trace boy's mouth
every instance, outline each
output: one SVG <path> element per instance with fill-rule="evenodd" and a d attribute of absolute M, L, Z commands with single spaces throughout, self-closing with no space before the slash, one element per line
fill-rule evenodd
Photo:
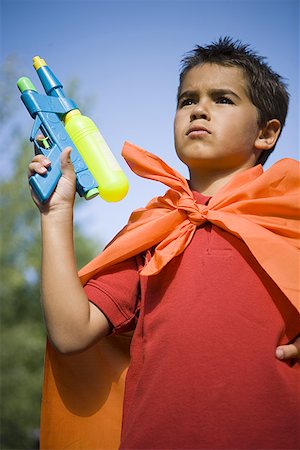
<path fill-rule="evenodd" d="M 187 131 L 186 135 L 192 138 L 194 137 L 195 138 L 204 136 L 211 133 L 207 128 L 201 125 L 192 124 Z"/>

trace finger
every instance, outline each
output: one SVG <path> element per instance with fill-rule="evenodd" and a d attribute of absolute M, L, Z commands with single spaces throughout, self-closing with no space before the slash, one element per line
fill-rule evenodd
<path fill-rule="evenodd" d="M 45 138 L 46 137 L 42 134 L 40 134 L 35 138 L 38 142 L 39 140 L 39 145 L 42 145 L 42 142 Z M 36 145 L 35 143 L 34 146 L 34 151 L 35 155 L 41 154 L 40 153 L 40 152 L 37 146 Z"/>
<path fill-rule="evenodd" d="M 66 147 L 62 152 L 60 160 L 61 162 L 61 170 L 63 174 L 68 172 L 70 171 L 74 172 L 74 171 L 70 156 L 72 149 L 72 147 Z"/>
<path fill-rule="evenodd" d="M 280 346 L 276 348 L 276 357 L 281 360 L 300 358 L 300 350 L 294 343 L 292 344 L 291 344 Z"/>
<path fill-rule="evenodd" d="M 51 161 L 47 158 L 42 155 L 36 155 L 32 160 L 28 167 L 28 177 L 30 177 L 36 173 L 38 173 L 42 175 L 46 173 L 51 164 Z"/>

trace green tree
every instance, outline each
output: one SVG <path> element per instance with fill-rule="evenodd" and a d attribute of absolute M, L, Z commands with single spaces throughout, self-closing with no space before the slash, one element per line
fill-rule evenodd
<path fill-rule="evenodd" d="M 13 169 L 8 177 L 0 182 L 1 244 L 0 248 L 1 278 L 0 290 L 1 338 L 1 379 L 1 412 L 1 449 L 35 449 L 38 434 L 41 392 L 43 375 L 43 360 L 45 344 L 45 334 L 40 305 L 40 231 L 39 214 L 30 197 L 27 178 L 27 166 L 32 156 L 32 146 L 22 133 L 16 133 L 14 124 L 7 136 L 15 143 Z M 75 245 L 78 267 L 82 266 L 95 255 L 96 243 L 82 235 L 79 229 L 75 227 Z M 6 116 L 6 126 L 10 124 L 7 115 L 11 109 L 11 102 L 15 97 L 6 92 L 5 97 L 1 95 L 3 86 L 9 87 L 13 74 L 6 72 L 6 81 L 0 84 L 0 96 L 6 100 L 0 104 L 0 117 Z"/>

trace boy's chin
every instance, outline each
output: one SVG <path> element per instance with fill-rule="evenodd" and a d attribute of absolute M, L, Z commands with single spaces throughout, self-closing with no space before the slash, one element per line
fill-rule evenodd
<path fill-rule="evenodd" d="M 199 146 L 195 146 L 187 148 L 176 150 L 177 155 L 180 160 L 186 165 L 188 166 L 191 164 L 197 164 L 208 163 L 212 162 L 216 159 L 211 150 L 207 148 L 202 148 L 202 147 L 198 145 Z"/>
<path fill-rule="evenodd" d="M 199 150 L 180 152 L 181 151 L 176 151 L 178 157 L 182 163 L 186 165 L 190 172 L 192 171 L 219 172 L 224 172 L 240 170 L 245 169 L 251 167 L 255 165 L 255 160 L 250 158 L 242 157 L 245 155 L 216 155 L 206 151 L 198 149 Z"/>
<path fill-rule="evenodd" d="M 177 153 L 177 155 L 181 162 L 191 169 L 193 168 L 210 167 L 216 167 L 219 165 L 220 161 L 217 159 L 211 156 L 205 156 L 199 153 L 195 154 L 183 154 Z"/>

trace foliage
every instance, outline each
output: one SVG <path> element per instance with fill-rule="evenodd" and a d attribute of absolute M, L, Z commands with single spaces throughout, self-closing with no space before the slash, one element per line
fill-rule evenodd
<path fill-rule="evenodd" d="M 40 322 L 23 319 L 20 324 L 16 323 L 9 327 L 3 326 L 1 332 L 1 355 L 2 369 L 1 386 L 2 390 L 1 401 L 1 449 L 28 449 L 37 448 L 38 439 L 39 417 L 39 413 L 41 393 L 41 386 L 43 375 L 43 355 L 45 343 L 43 328 Z"/>
<path fill-rule="evenodd" d="M 0 289 L 1 301 L 0 305 L 1 323 L 1 400 L 1 436 L 0 449 L 30 449 L 37 448 L 41 391 L 43 375 L 43 360 L 45 341 L 45 334 L 39 298 L 40 256 L 41 251 L 39 214 L 30 197 L 27 178 L 27 166 L 33 150 L 27 138 L 15 133 L 15 123 L 11 130 L 12 140 L 14 144 L 14 160 L 12 174 L 0 183 L 1 244 L 0 248 L 1 280 Z M 78 267 L 82 266 L 95 255 L 96 244 L 83 236 L 79 229 L 75 226 L 75 245 Z M 9 122 L 6 113 L 12 110 L 10 102 L 13 97 L 7 94 L 0 106 L 0 117 L 6 114 L 6 127 Z M 2 90 L 0 82 L 0 95 Z M 30 130 L 25 130 L 28 135 Z"/>
<path fill-rule="evenodd" d="M 43 373 L 43 356 L 45 340 L 45 336 L 39 299 L 40 253 L 40 234 L 39 215 L 35 206 L 31 200 L 27 184 L 26 169 L 32 150 L 31 146 L 24 142 L 20 145 L 21 149 L 15 160 L 15 167 L 13 176 L 1 184 L 0 204 L 1 208 L 2 244 L 0 248 L 1 274 L 2 283 L 0 287 L 1 297 L 1 427 L 1 449 L 28 449 L 33 447 L 35 436 L 34 430 L 38 430 L 41 388 Z M 75 228 L 75 246 L 79 268 L 94 256 L 95 244 L 82 236 L 80 229 Z"/>

